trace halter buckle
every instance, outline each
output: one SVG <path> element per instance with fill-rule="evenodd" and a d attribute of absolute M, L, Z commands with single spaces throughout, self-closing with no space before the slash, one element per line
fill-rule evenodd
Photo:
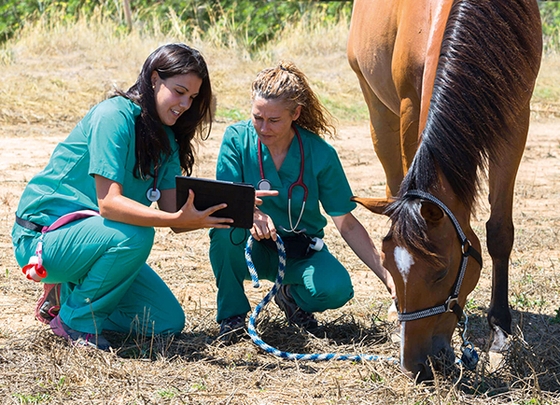
<path fill-rule="evenodd" d="M 465 239 L 461 247 L 463 257 L 464 256 L 468 256 L 469 254 L 469 250 L 471 247 L 472 246 L 470 241 L 467 239 Z"/>
<path fill-rule="evenodd" d="M 446 301 L 444 305 L 445 306 L 446 312 L 454 312 L 453 308 L 456 303 L 458 306 L 458 297 L 456 297 L 450 296 Z"/>

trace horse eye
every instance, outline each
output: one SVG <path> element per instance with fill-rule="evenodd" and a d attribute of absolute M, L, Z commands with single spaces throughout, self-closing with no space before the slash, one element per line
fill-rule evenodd
<path fill-rule="evenodd" d="M 433 282 L 436 283 L 440 282 L 441 281 L 446 277 L 448 273 L 448 269 L 446 268 L 441 268 L 443 269 L 436 270 L 434 271 L 433 276 Z"/>

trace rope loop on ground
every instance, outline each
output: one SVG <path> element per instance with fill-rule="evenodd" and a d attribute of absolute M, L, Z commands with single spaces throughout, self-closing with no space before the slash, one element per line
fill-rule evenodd
<path fill-rule="evenodd" d="M 253 342 L 263 350 L 268 353 L 281 358 L 293 360 L 318 361 L 335 360 L 364 361 L 385 361 L 396 364 L 400 363 L 398 359 L 394 358 L 368 354 L 362 354 L 354 355 L 331 353 L 317 354 L 304 354 L 282 351 L 267 344 L 259 336 L 255 326 L 257 318 L 262 309 L 271 301 L 278 291 L 282 283 L 285 274 L 286 258 L 286 253 L 283 241 L 280 236 L 277 236 L 276 244 L 279 256 L 278 273 L 272 289 L 268 293 L 254 309 L 249 319 L 248 326 L 248 332 Z M 245 257 L 254 288 L 260 287 L 258 275 L 252 260 L 252 251 L 254 240 L 253 236 L 249 236 L 245 250 Z"/>

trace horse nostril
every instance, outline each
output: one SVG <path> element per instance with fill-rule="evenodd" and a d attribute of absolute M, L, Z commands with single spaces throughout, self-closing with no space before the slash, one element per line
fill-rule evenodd
<path fill-rule="evenodd" d="M 433 374 L 432 370 L 427 364 L 423 363 L 421 363 L 418 368 L 419 370 L 416 375 L 415 382 L 418 383 L 423 382 L 429 380 L 433 380 Z"/>
<path fill-rule="evenodd" d="M 413 368 L 407 368 L 401 365 L 401 370 L 412 380 L 416 383 L 423 382 L 427 380 L 433 380 L 433 373 L 431 367 L 425 363 L 420 362 L 415 364 Z"/>

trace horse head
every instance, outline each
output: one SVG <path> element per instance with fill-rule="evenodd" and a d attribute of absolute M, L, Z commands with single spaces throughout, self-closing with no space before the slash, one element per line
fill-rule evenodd
<path fill-rule="evenodd" d="M 406 193 L 388 206 L 385 212 L 391 219 L 391 226 L 383 242 L 384 265 L 391 274 L 395 282 L 401 334 L 401 367 L 410 376 L 420 381 L 433 378 L 430 359 L 439 359 L 431 363 L 436 367 L 455 363 L 455 355 L 450 343 L 456 326 L 463 316 L 463 311 L 468 295 L 475 287 L 479 278 L 482 265 L 480 254 L 480 241 L 469 225 L 469 212 L 458 200 L 446 197 L 446 204 L 430 193 L 413 190 Z M 354 198 L 359 202 L 368 208 L 367 199 Z M 380 205 L 376 204 L 376 212 Z"/>

